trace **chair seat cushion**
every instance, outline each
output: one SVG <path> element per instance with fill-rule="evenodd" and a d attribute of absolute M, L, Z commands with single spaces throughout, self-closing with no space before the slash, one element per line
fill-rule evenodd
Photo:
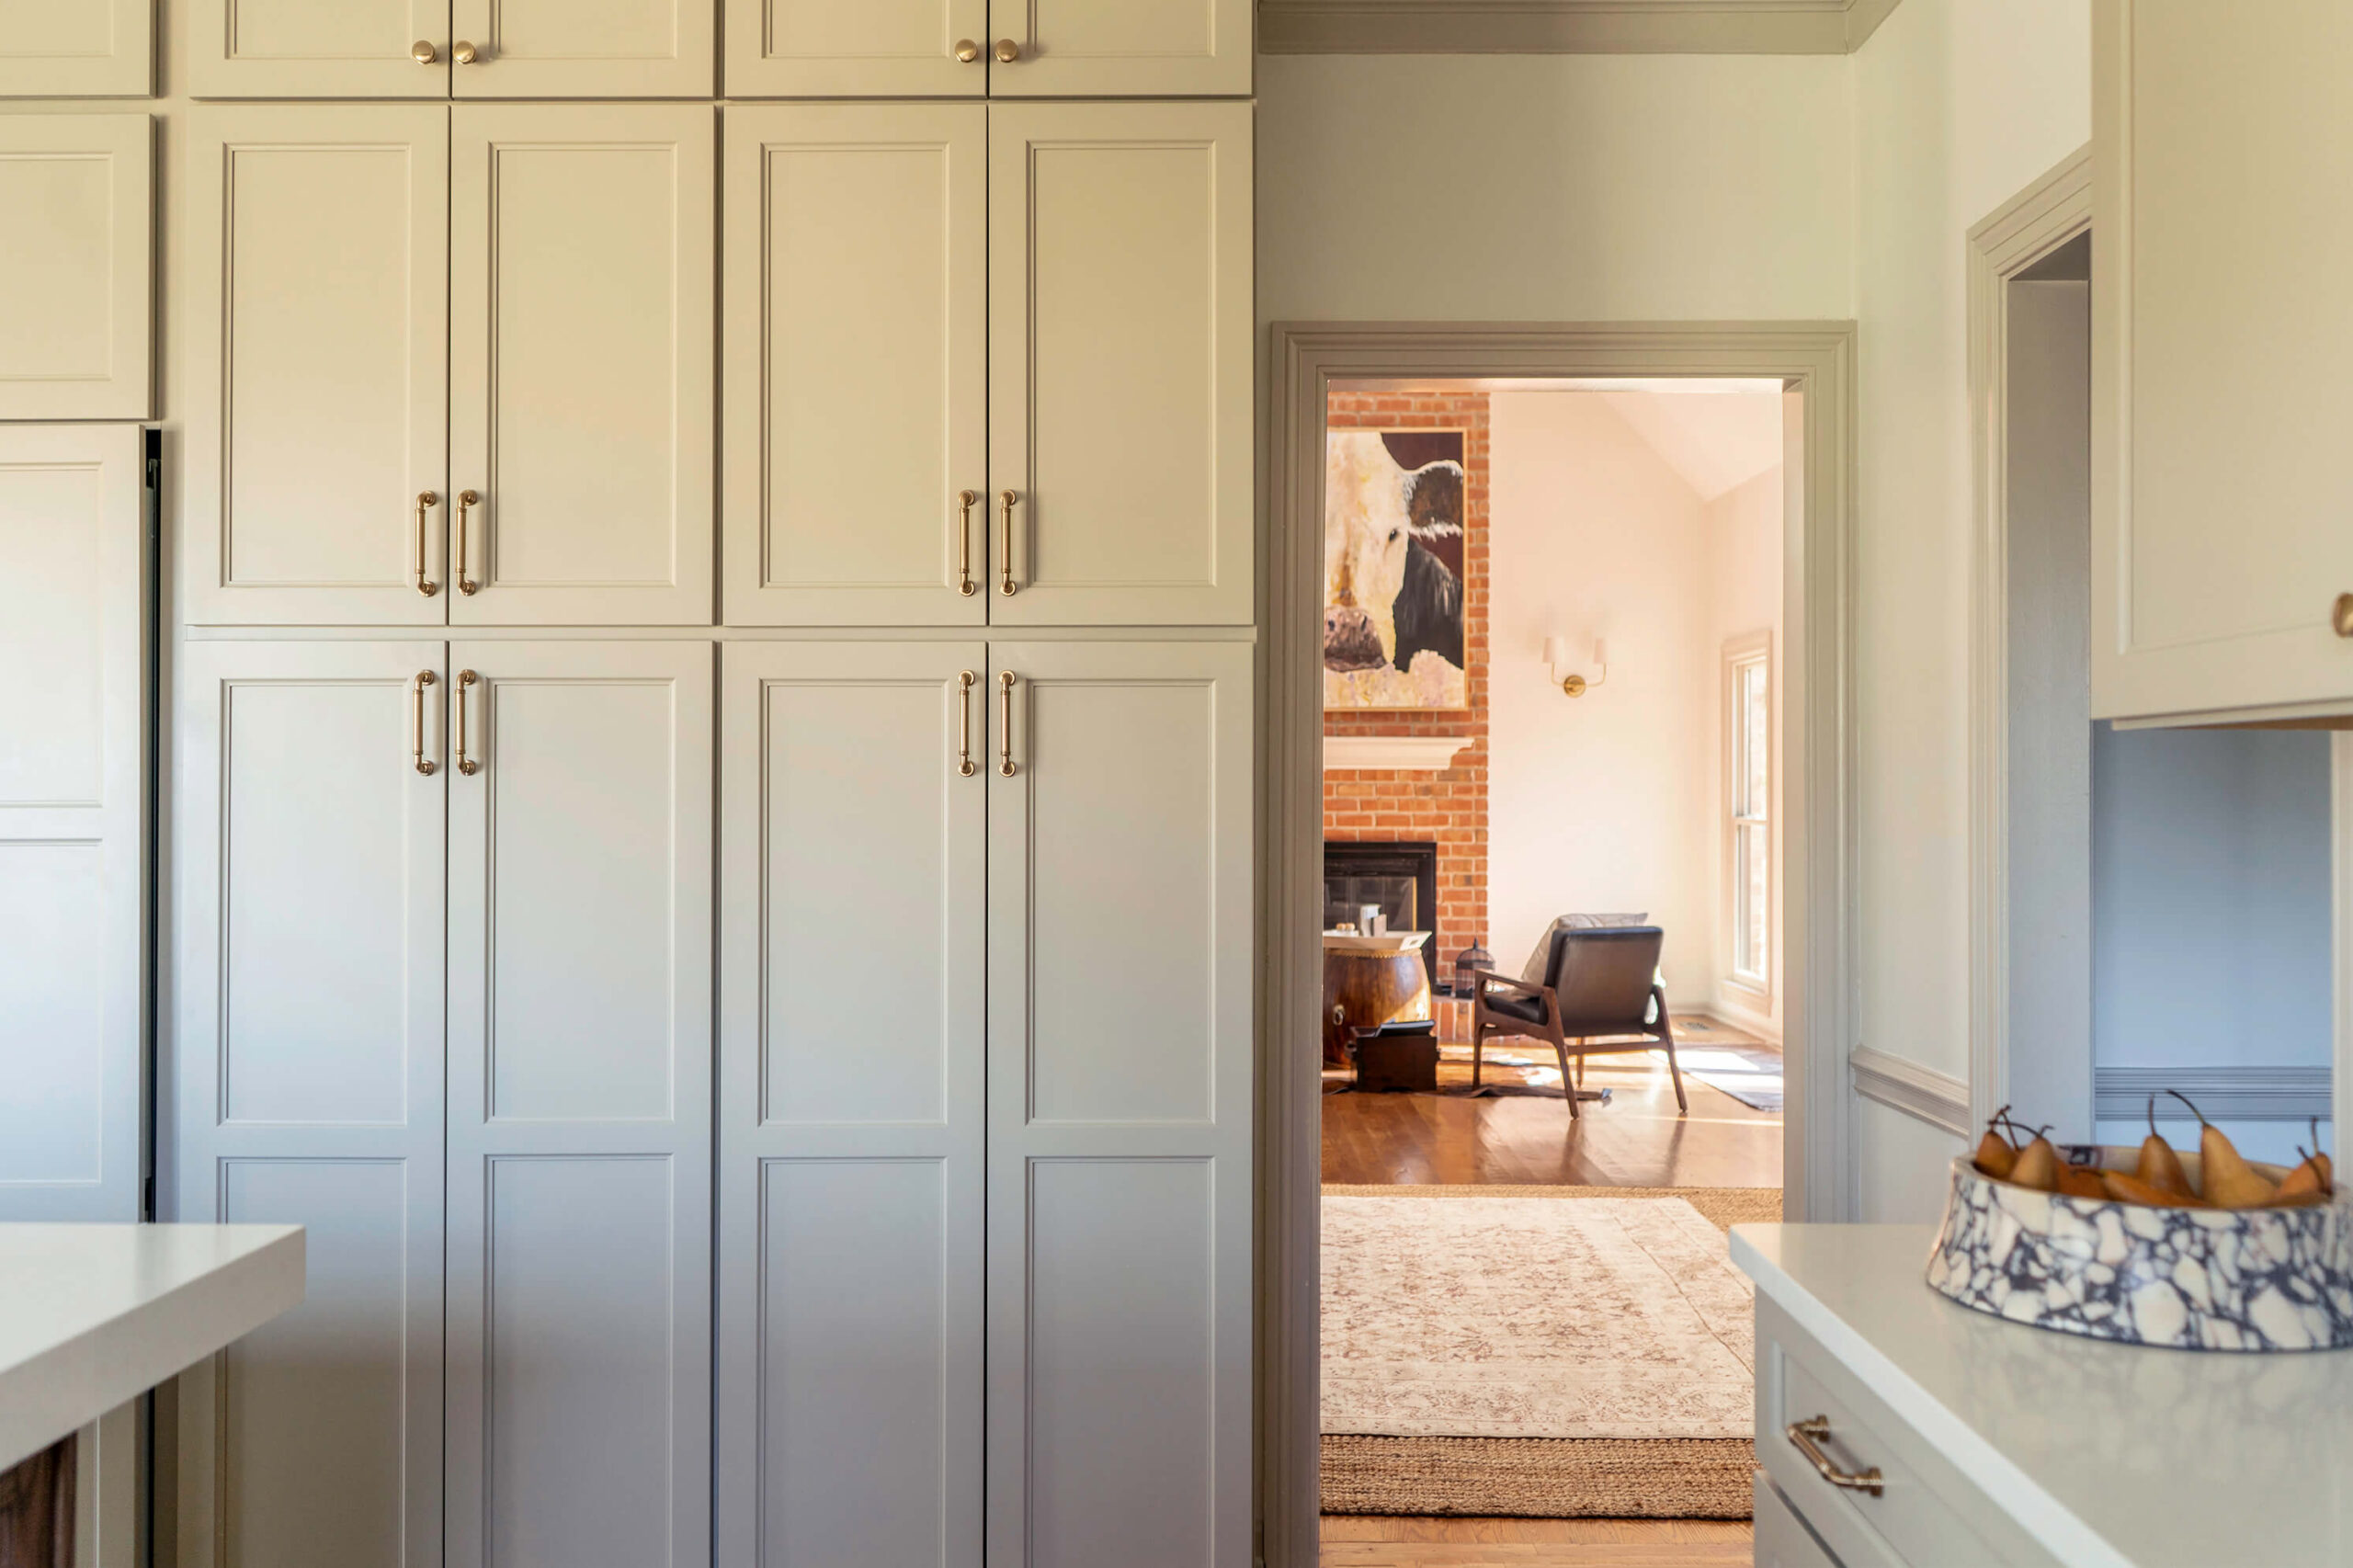
<path fill-rule="evenodd" d="M 1506 1017 L 1540 1026 L 1547 1018 L 1541 997 L 1520 994 L 1497 989 L 1487 992 L 1485 1008 L 1490 1016 Z"/>

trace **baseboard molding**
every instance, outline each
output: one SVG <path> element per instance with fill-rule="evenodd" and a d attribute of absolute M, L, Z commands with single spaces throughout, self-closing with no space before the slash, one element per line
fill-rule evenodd
<path fill-rule="evenodd" d="M 1856 51 L 1894 7 L 1897 0 L 1260 0 L 1258 44 L 1264 53 L 1765 53 L 1843 54 Z"/>
<path fill-rule="evenodd" d="M 1860 1045 L 1852 1051 L 1849 1062 L 1854 1089 L 1859 1095 L 1957 1135 L 1966 1136 L 1972 1129 L 1967 1084 L 1961 1079 L 1911 1061 Z"/>
<path fill-rule="evenodd" d="M 1713 1003 L 1682 1008 L 1674 1015 L 1678 1019 L 1688 1017 L 1703 1020 L 1730 1033 L 1751 1036 L 1778 1049 L 1783 1045 L 1781 1031 L 1768 1017 L 1729 1006 L 1720 998 Z"/>
<path fill-rule="evenodd" d="M 2333 1074 L 2327 1066 L 2271 1066 L 2221 1064 L 2186 1067 L 2098 1066 L 2094 1069 L 2095 1117 L 2101 1120 L 2143 1120 L 2152 1094 L 2173 1108 L 2173 1119 L 2186 1119 L 2188 1113 L 2177 1103 L 2165 1099 L 2165 1090 L 2178 1090 L 2213 1120 L 2278 1120 L 2302 1123 L 2315 1117 L 2326 1121 L 2333 1117 Z"/>

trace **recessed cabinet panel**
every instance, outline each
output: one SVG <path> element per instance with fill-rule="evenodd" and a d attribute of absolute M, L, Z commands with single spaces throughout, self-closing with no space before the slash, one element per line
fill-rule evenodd
<path fill-rule="evenodd" d="M 990 86 L 992 97 L 1242 97 L 1251 92 L 1253 9 L 1248 0 L 990 0 L 992 38 L 1016 45 L 1017 59 L 993 67 Z"/>
<path fill-rule="evenodd" d="M 152 131 L 149 115 L 0 115 L 0 420 L 142 419 L 151 414 Z"/>
<path fill-rule="evenodd" d="M 195 97 L 446 97 L 449 90 L 451 47 L 449 0 L 189 0 L 187 6 L 189 90 Z M 429 58 L 417 59 L 419 42 L 430 46 Z"/>
<path fill-rule="evenodd" d="M 1252 614 L 1251 252 L 1250 111 L 1247 105 L 1108 105 L 991 106 L 991 491 L 1014 493 L 1011 526 L 1000 528 L 998 571 L 1017 590 L 991 602 L 997 624 L 1247 623 Z"/>
<path fill-rule="evenodd" d="M 736 108 L 728 113 L 727 426 L 728 617 L 732 623 L 977 623 L 985 618 L 992 504 L 986 490 L 986 112 L 980 105 Z"/>
<path fill-rule="evenodd" d="M 0 1218 L 6 1221 L 126 1221 L 139 1218 L 147 846 L 143 790 L 148 748 L 142 435 L 134 426 L 0 427 Z"/>
<path fill-rule="evenodd" d="M 382 106 L 260 106 L 191 110 L 189 239 L 190 362 L 183 589 L 189 620 L 199 623 L 443 623 L 446 614 L 447 109 Z"/>
<path fill-rule="evenodd" d="M 456 298 L 449 480 L 463 517 L 453 521 L 451 619 L 460 623 L 709 623 L 711 619 L 715 114 L 709 107 L 460 107 L 454 111 L 451 278 Z"/>
<path fill-rule="evenodd" d="M 2251 8 L 2104 2 L 2097 10 L 2094 312 L 2094 716 L 2148 716 L 2353 698 L 2353 642 L 2332 625 L 2337 596 L 2353 592 L 2353 480 L 2337 456 L 2347 405 L 2344 367 L 2353 349 L 2353 300 L 2340 285 L 2344 256 L 2353 245 L 2353 210 L 2318 196 L 2353 181 L 2353 119 L 2341 86 L 2353 50 L 2353 13 L 2329 0 L 2290 0 Z"/>
<path fill-rule="evenodd" d="M 1010 723 L 990 778 L 989 1534 L 991 1559 L 1074 1567 L 1107 1561 L 1197 1568 L 1248 1560 L 1250 1533 L 1252 719 L 1250 648 L 1245 643 L 995 643 L 992 681 L 1011 677 Z"/>
<path fill-rule="evenodd" d="M 867 1562 L 979 1568 L 982 1540 L 982 1331 L 985 816 L 996 708 L 986 686 L 986 648 L 977 643 L 734 642 L 726 645 L 723 716 L 722 1010 L 719 1560 L 801 1568 Z"/>
<path fill-rule="evenodd" d="M 288 1221 L 311 1228 L 310 1291 L 301 1306 L 182 1385 L 180 1562 L 200 1568 L 300 1559 L 426 1568 L 439 1563 L 441 1441 L 444 778 L 441 642 L 196 642 L 180 647 L 174 1053 L 177 1168 L 164 1216 L 188 1221 Z"/>
<path fill-rule="evenodd" d="M 17 0 L 0 10 L 0 97 L 146 97 L 153 89 L 153 17 L 151 0 Z"/>
<path fill-rule="evenodd" d="M 990 69 L 987 0 L 869 0 L 847 6 L 836 0 L 727 0 L 728 48 L 726 91 L 732 97 L 980 97 L 987 91 Z M 972 44 L 972 60 L 960 58 L 959 45 Z"/>
<path fill-rule="evenodd" d="M 450 732 L 449 1056 L 449 1564 L 464 1568 L 540 1561 L 630 1568 L 710 1561 L 712 653 L 710 642 L 507 641 L 452 644 Z"/>
<path fill-rule="evenodd" d="M 458 97 L 707 97 L 712 95 L 716 65 L 715 16 L 718 0 L 453 0 L 453 33 L 475 44 L 475 59 L 454 67 L 451 81 Z"/>

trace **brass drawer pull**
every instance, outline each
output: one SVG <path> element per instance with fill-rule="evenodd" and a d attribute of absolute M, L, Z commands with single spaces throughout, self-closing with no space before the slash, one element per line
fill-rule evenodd
<path fill-rule="evenodd" d="M 438 494 L 430 489 L 418 494 L 415 504 L 415 585 L 421 595 L 432 597 L 438 593 L 439 585 L 427 577 L 426 514 L 438 501 Z"/>
<path fill-rule="evenodd" d="M 1818 1445 L 1831 1438 L 1831 1424 L 1826 1415 L 1791 1423 L 1785 1429 L 1788 1437 L 1824 1480 L 1839 1488 L 1862 1492 L 1870 1496 L 1880 1496 L 1884 1493 L 1881 1471 L 1875 1467 L 1854 1473 L 1839 1470 Z"/>
<path fill-rule="evenodd" d="M 1017 768 L 1012 755 L 1013 696 L 1017 676 L 1011 672 L 1002 672 L 998 677 L 1001 704 L 1000 759 L 998 769 L 1000 776 L 1009 778 L 1017 776 Z"/>
<path fill-rule="evenodd" d="M 482 764 L 479 758 L 469 756 L 466 748 L 467 694 L 480 680 L 478 673 L 471 669 L 463 669 L 458 675 L 455 710 L 456 765 L 461 774 L 472 777 L 480 770 Z"/>
<path fill-rule="evenodd" d="M 425 729 L 425 690 L 435 684 L 438 678 L 434 671 L 425 670 L 417 673 L 412 683 L 412 747 L 415 769 L 420 775 L 430 777 L 438 771 L 438 763 L 426 756 Z"/>
<path fill-rule="evenodd" d="M 1021 54 L 1020 46 L 1010 38 L 999 40 L 995 47 L 995 57 L 999 62 L 1011 63 L 1018 60 Z"/>
<path fill-rule="evenodd" d="M 1013 573 L 1013 511 L 1018 496 L 1016 491 L 1007 488 L 999 495 L 1004 551 L 1001 556 L 999 590 L 1002 595 L 1009 597 L 1017 593 L 1017 587 Z"/>
<path fill-rule="evenodd" d="M 459 589 L 462 595 L 472 596 L 478 593 L 481 584 L 469 576 L 469 524 L 471 509 L 481 502 L 479 492 L 469 489 L 459 493 L 455 543 L 455 565 Z"/>
<path fill-rule="evenodd" d="M 412 60 L 422 65 L 433 65 L 438 59 L 437 48 L 431 40 L 420 40 L 414 43 L 411 51 Z"/>
<path fill-rule="evenodd" d="M 458 65 L 469 65 L 477 62 L 480 53 L 472 43 L 463 40 L 458 40 L 454 45 L 452 51 L 452 58 Z"/>
<path fill-rule="evenodd" d="M 979 493 L 968 489 L 959 492 L 959 593 L 964 597 L 972 597 L 978 591 L 972 572 L 972 515 L 973 507 L 981 499 Z"/>
<path fill-rule="evenodd" d="M 980 60 L 982 51 L 979 44 L 972 40 L 966 39 L 958 40 L 954 50 L 954 56 L 960 62 L 972 63 Z"/>
<path fill-rule="evenodd" d="M 2353 593 L 2345 593 L 2338 595 L 2333 604 L 2332 621 L 2334 631 L 2341 638 L 2353 639 Z"/>
<path fill-rule="evenodd" d="M 972 755 L 971 733 L 972 700 L 972 691 L 978 678 L 973 671 L 967 670 L 959 673 L 958 687 L 961 706 L 959 750 L 959 776 L 972 778 L 978 770 Z"/>

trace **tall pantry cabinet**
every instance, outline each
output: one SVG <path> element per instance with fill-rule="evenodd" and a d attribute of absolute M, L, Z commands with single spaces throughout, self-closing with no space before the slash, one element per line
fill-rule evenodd
<path fill-rule="evenodd" d="M 933 1564 L 1219 1568 L 1249 1556 L 1254 688 L 1250 6 L 1159 0 L 616 0 L 592 6 L 482 0 L 183 0 L 189 103 L 176 103 L 177 523 L 166 1063 L 171 1214 L 308 1225 L 312 1279 L 305 1305 L 182 1381 L 176 1515 L 184 1568 Z"/>

